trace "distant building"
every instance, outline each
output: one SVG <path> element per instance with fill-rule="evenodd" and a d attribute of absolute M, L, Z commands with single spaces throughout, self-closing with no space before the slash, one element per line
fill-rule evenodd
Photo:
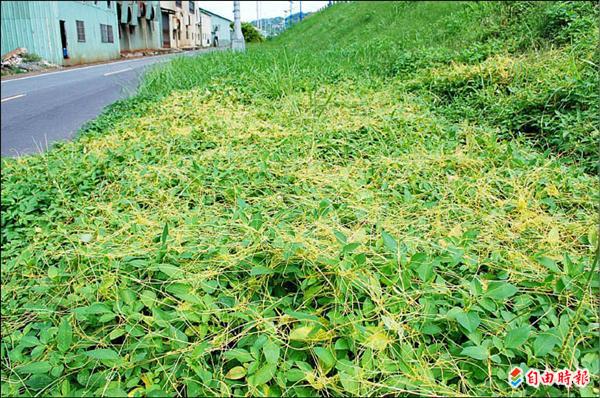
<path fill-rule="evenodd" d="M 165 48 L 195 48 L 199 39 L 198 18 L 196 15 L 196 1 L 180 1 L 160 1 L 162 32 L 162 46 Z"/>
<path fill-rule="evenodd" d="M 201 47 L 209 47 L 213 45 L 213 41 L 212 34 L 213 30 L 211 16 L 201 9 L 199 9 L 200 20 L 199 21 L 200 43 Z"/>
<path fill-rule="evenodd" d="M 120 50 L 118 35 L 116 1 L 2 1 L 0 18 L 1 24 L 0 52 L 4 54 L 18 47 L 26 47 L 29 53 L 37 54 L 47 61 L 60 65 L 73 65 L 120 58 Z"/>
<path fill-rule="evenodd" d="M 217 47 L 229 47 L 231 42 L 232 32 L 231 25 L 233 21 L 205 9 L 199 8 L 201 13 L 210 17 L 210 45 Z M 203 35 L 205 31 L 203 27 Z"/>
<path fill-rule="evenodd" d="M 158 0 L 152 1 L 136 1 L 125 0 L 116 2 L 117 16 L 119 22 L 118 26 L 119 40 L 121 51 L 131 51 L 151 49 L 157 49 L 162 47 L 162 34 L 160 14 L 160 5 Z"/>

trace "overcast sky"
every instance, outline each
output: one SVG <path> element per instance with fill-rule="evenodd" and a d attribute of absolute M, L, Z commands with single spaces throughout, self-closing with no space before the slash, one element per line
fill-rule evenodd
<path fill-rule="evenodd" d="M 289 11 L 290 5 L 290 1 L 259 1 L 260 18 L 270 18 L 280 16 L 285 16 L 284 11 Z M 233 20 L 233 1 L 197 1 L 198 6 Z M 248 21 L 255 20 L 257 15 L 256 9 L 257 1 L 241 1 L 241 21 Z M 326 5 L 328 1 L 302 1 L 302 12 L 309 12 L 315 11 Z M 293 1 L 293 13 L 299 12 L 300 1 Z"/>

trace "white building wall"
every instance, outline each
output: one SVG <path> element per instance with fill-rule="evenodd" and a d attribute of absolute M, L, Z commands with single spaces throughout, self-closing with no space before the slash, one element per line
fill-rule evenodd
<path fill-rule="evenodd" d="M 204 13 L 200 13 L 201 17 L 200 24 L 200 29 L 201 43 L 202 47 L 208 47 L 212 46 L 212 20 L 210 16 Z"/>

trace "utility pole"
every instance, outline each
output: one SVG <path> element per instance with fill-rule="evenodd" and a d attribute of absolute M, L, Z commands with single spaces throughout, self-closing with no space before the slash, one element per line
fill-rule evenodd
<path fill-rule="evenodd" d="M 300 20 L 303 20 L 302 5 L 302 0 L 299 1 L 300 15 Z"/>
<path fill-rule="evenodd" d="M 290 17 L 289 27 L 291 27 L 293 23 L 293 0 L 290 0 L 290 9 L 289 13 Z"/>
<path fill-rule="evenodd" d="M 259 31 L 260 31 L 260 26 L 259 9 L 259 1 L 256 1 L 256 26 Z"/>
<path fill-rule="evenodd" d="M 233 1 L 234 9 L 234 30 L 232 44 L 232 50 L 235 51 L 241 52 L 245 51 L 245 43 L 243 34 L 241 29 L 240 8 L 240 4 L 239 0 L 237 1 Z"/>

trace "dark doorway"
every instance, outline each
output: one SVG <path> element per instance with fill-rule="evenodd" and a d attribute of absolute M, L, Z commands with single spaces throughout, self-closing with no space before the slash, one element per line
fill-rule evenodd
<path fill-rule="evenodd" d="M 170 39 L 169 14 L 167 13 L 162 13 L 162 28 L 163 44 L 163 48 L 169 48 L 171 47 L 170 43 Z"/>
<path fill-rule="evenodd" d="M 67 47 L 67 40 L 65 23 L 64 19 L 59 21 L 60 25 L 61 45 L 62 46 L 63 56 L 64 60 L 69 58 Z"/>

